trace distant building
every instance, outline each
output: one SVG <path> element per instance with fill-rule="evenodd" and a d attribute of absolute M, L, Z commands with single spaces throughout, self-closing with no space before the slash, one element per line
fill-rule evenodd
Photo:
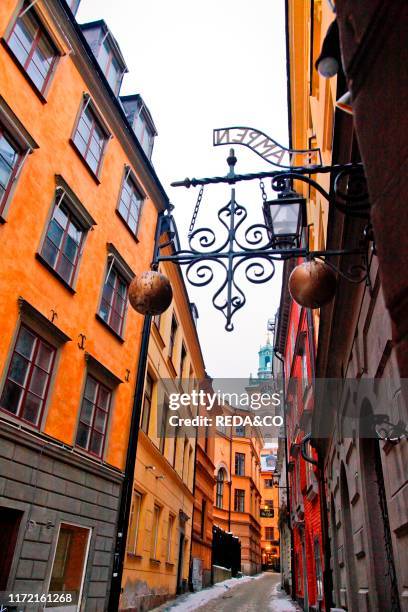
<path fill-rule="evenodd" d="M 247 431 L 245 427 L 227 427 L 218 431 L 215 443 L 215 454 L 214 458 L 216 483 L 214 494 L 214 525 L 238 537 L 241 542 L 241 568 L 243 573 L 252 575 L 259 572 L 261 568 L 261 536 L 260 513 L 261 494 L 260 489 L 260 454 L 263 444 L 263 440 L 261 432 L 253 428 Z M 248 415 L 246 411 L 235 409 L 229 406 L 224 406 L 224 414 Z"/>
<path fill-rule="evenodd" d="M 278 482 L 275 475 L 277 456 L 277 444 L 268 448 L 264 448 L 261 452 L 261 475 L 260 484 L 261 498 L 260 511 L 262 568 L 280 571 L 280 540 L 278 523 L 279 513 L 279 489 L 277 488 Z"/>

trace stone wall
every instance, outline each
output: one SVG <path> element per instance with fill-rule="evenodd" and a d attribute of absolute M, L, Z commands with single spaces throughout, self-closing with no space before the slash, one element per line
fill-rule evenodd
<path fill-rule="evenodd" d="M 0 506 L 23 512 L 8 582 L 8 590 L 31 593 L 47 593 L 60 523 L 64 522 L 91 529 L 89 551 L 82 594 L 82 598 L 87 612 L 106 610 L 111 576 L 116 522 L 122 476 L 118 472 L 93 462 L 48 439 L 24 431 L 4 422 L 0 422 Z"/>

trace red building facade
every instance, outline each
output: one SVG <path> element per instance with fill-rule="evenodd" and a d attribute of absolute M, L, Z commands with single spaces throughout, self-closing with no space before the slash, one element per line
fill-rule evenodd
<path fill-rule="evenodd" d="M 286 421 L 289 453 L 290 517 L 293 534 L 293 576 L 294 584 L 293 593 L 305 610 L 324 610 L 323 567 L 324 554 L 321 521 L 321 504 L 319 486 L 319 476 L 316 453 L 311 447 L 307 437 L 310 431 L 313 406 L 313 387 L 315 352 L 315 343 L 312 319 L 309 312 L 294 302 L 290 297 L 287 280 L 296 262 L 286 261 L 284 268 L 284 275 L 275 348 L 283 355 L 285 370 L 285 389 L 287 417 Z"/>

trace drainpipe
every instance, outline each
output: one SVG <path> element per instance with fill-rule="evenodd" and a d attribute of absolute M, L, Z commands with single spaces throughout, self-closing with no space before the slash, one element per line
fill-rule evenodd
<path fill-rule="evenodd" d="M 196 429 L 195 438 L 194 461 L 193 486 L 193 508 L 191 520 L 192 522 L 191 528 L 190 549 L 189 572 L 189 588 L 192 593 L 194 591 L 193 587 L 192 578 L 192 548 L 193 544 L 194 524 L 194 517 L 195 507 L 194 507 L 196 488 L 196 477 L 197 469 L 196 465 L 197 457 L 198 433 L 198 426 Z M 197 414 L 199 414 L 199 410 L 197 408 Z M 205 518 L 204 520 L 204 527 L 205 525 Z M 205 528 L 204 530 L 204 537 L 205 535 Z"/>
<path fill-rule="evenodd" d="M 148 354 L 148 349 L 152 315 L 145 315 L 143 325 L 141 339 L 133 405 L 129 433 L 125 471 L 121 494 L 118 516 L 116 540 L 108 610 L 118 611 L 120 598 L 127 537 L 132 498 L 133 483 L 136 459 L 139 427 Z M 156 253 L 161 231 L 161 223 L 164 212 L 160 212 L 157 220 L 154 247 L 154 255 Z"/>
<path fill-rule="evenodd" d="M 290 535 L 291 561 L 291 596 L 294 601 L 296 597 L 295 580 L 295 567 L 294 544 L 294 539 L 291 521 L 291 507 L 289 489 L 288 453 L 287 427 L 286 410 L 286 387 L 285 364 L 283 356 L 275 348 L 273 352 L 282 365 L 283 409 L 284 431 L 285 466 L 286 472 L 286 494 L 288 517 L 288 524 Z"/>

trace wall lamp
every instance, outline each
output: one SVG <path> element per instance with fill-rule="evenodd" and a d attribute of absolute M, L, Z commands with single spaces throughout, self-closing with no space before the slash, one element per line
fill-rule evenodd
<path fill-rule="evenodd" d="M 338 26 L 337 19 L 336 19 L 330 24 L 323 42 L 320 54 L 315 63 L 315 67 L 322 76 L 326 78 L 331 78 L 337 74 L 341 65 L 341 58 Z"/>

